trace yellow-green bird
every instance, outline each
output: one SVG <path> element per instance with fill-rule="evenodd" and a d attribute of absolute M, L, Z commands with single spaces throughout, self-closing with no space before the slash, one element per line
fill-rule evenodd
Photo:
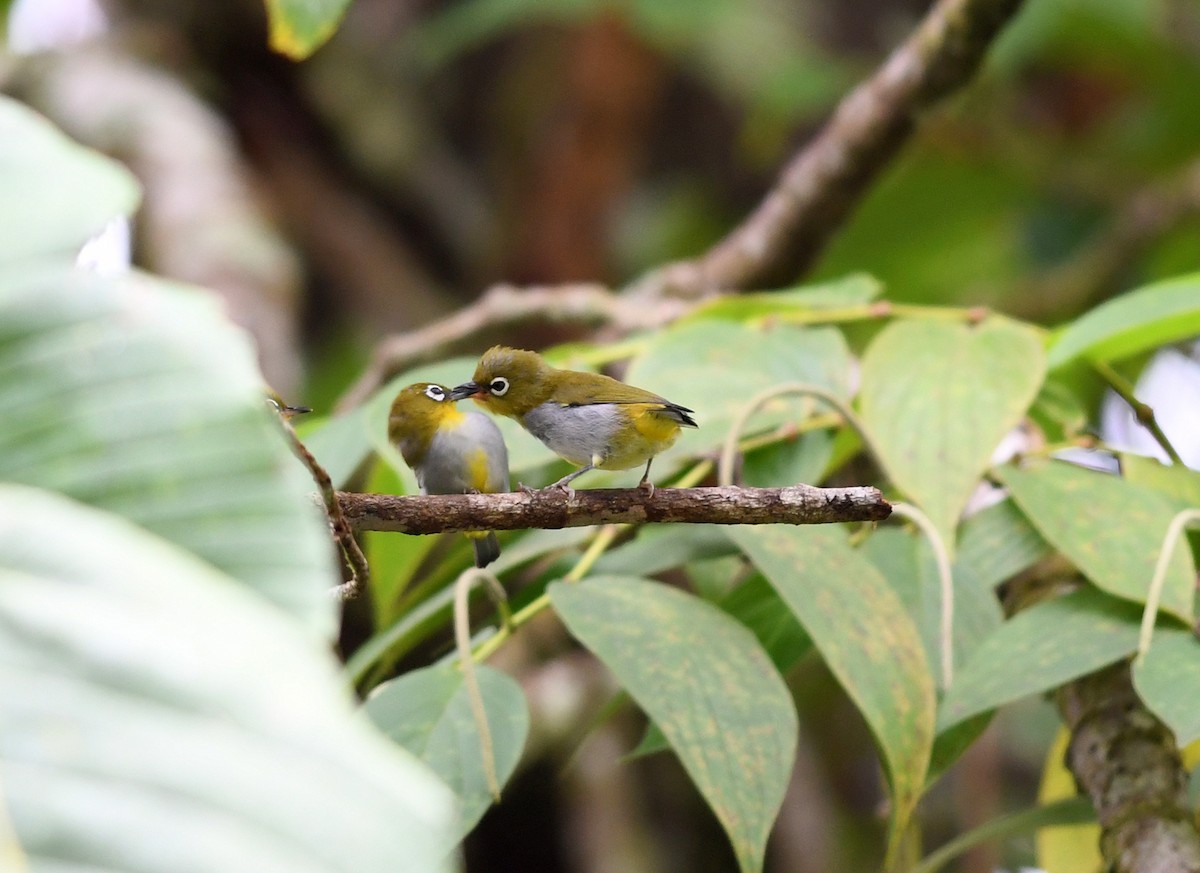
<path fill-rule="evenodd" d="M 650 392 L 603 375 L 554 368 L 535 352 L 498 346 L 487 351 L 479 360 L 472 380 L 453 389 L 451 399 L 471 397 L 492 412 L 516 419 L 522 426 L 562 458 L 580 467 L 551 486 L 567 488 L 572 479 L 592 469 L 626 470 L 645 464 L 645 471 L 639 486 L 653 488 L 648 479 L 652 458 L 673 445 L 682 427 L 697 427 L 691 410 Z"/>
<path fill-rule="evenodd" d="M 400 390 L 391 407 L 388 425 L 389 438 L 415 473 L 423 494 L 496 493 L 509 491 L 508 455 L 503 437 L 493 421 L 477 411 L 459 411 L 447 387 L 422 381 Z M 494 532 L 467 532 L 473 541 L 476 567 L 485 567 L 499 556 L 500 548 Z"/>

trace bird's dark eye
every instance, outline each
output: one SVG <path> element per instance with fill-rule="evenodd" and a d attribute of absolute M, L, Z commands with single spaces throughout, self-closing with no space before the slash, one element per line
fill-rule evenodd
<path fill-rule="evenodd" d="M 432 400 L 440 402 L 445 400 L 446 396 L 444 389 L 437 385 L 431 385 L 426 388 L 425 393 Z"/>
<path fill-rule="evenodd" d="M 509 389 L 509 381 L 503 377 L 496 377 L 489 384 L 489 389 L 492 394 L 496 396 L 503 396 Z"/>

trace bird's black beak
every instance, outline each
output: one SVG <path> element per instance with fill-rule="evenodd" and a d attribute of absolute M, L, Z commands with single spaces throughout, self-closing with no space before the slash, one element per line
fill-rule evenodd
<path fill-rule="evenodd" d="M 449 400 L 456 401 L 468 398 L 484 392 L 484 388 L 474 381 L 471 381 L 460 385 L 452 389 L 447 396 Z"/>
<path fill-rule="evenodd" d="M 309 407 L 303 406 L 294 406 L 286 405 L 282 407 L 282 412 L 286 415 L 291 416 L 309 413 L 313 410 Z"/>

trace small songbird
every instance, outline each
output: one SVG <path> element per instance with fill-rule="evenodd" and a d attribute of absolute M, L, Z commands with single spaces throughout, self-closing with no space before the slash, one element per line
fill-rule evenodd
<path fill-rule="evenodd" d="M 478 362 L 473 380 L 453 388 L 451 399 L 471 397 L 488 410 L 516 419 L 522 426 L 562 458 L 580 467 L 549 487 L 566 488 L 578 476 L 594 468 L 620 470 L 646 465 L 639 487 L 654 489 L 648 478 L 653 457 L 673 445 L 682 427 L 698 427 L 690 410 L 654 394 L 604 375 L 553 368 L 534 352 L 498 346 L 487 351 Z"/>
<path fill-rule="evenodd" d="M 419 486 L 424 494 L 496 493 L 509 491 L 508 455 L 503 437 L 493 421 L 475 410 L 462 411 L 457 408 L 449 390 L 439 384 L 422 382 L 411 385 L 399 392 L 391 407 L 388 425 L 389 440 L 398 448 L 409 467 L 415 472 Z M 474 545 L 476 567 L 485 567 L 500 555 L 499 545 L 494 532 L 467 532 Z"/>

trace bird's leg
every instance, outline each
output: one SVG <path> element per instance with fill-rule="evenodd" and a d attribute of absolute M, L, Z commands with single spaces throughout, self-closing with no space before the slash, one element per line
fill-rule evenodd
<path fill-rule="evenodd" d="M 570 487 L 569 483 L 581 475 L 594 469 L 594 463 L 590 463 L 570 473 L 548 486 L 544 490 L 554 488 L 562 490 L 566 492 L 568 497 L 573 497 L 574 489 Z"/>
<path fill-rule="evenodd" d="M 655 492 L 655 486 L 649 479 L 650 468 L 653 458 L 652 456 L 647 462 L 644 474 L 638 486 L 639 489 L 647 491 L 647 499 L 652 499 Z"/>

